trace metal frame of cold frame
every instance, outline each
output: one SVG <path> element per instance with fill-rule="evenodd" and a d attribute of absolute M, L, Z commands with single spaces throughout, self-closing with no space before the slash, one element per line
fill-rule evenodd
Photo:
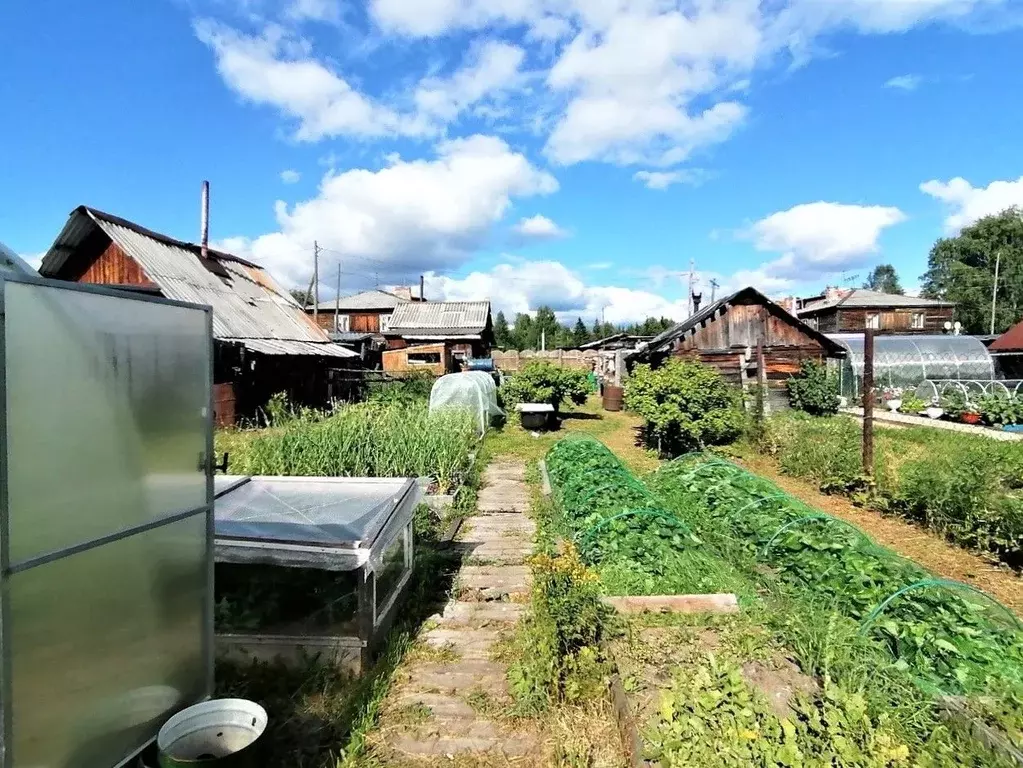
<path fill-rule="evenodd" d="M 202 699 L 212 697 L 214 680 L 213 571 L 213 434 L 212 425 L 213 403 L 213 320 L 211 307 L 85 284 L 57 281 L 30 275 L 0 274 L 0 716 L 2 723 L 0 734 L 0 768 L 15 768 L 11 749 L 13 728 L 13 703 L 11 631 L 12 624 L 10 578 L 14 574 L 42 566 L 202 514 L 206 514 L 206 572 L 202 650 L 207 677 Z M 6 337 L 7 330 L 6 295 L 8 283 L 20 283 L 52 289 L 106 296 L 124 300 L 158 304 L 202 311 L 206 314 L 208 364 L 206 419 L 206 454 L 204 462 L 206 478 L 206 504 L 165 516 L 15 563 L 10 560 L 10 517 L 8 487 L 7 362 Z M 126 766 L 155 741 L 155 732 L 113 768 Z"/>
<path fill-rule="evenodd" d="M 270 563 L 275 559 L 270 552 L 278 554 L 277 567 L 317 567 L 299 562 L 298 555 L 303 553 L 321 556 L 355 557 L 359 564 L 346 570 L 358 571 L 356 594 L 358 605 L 356 615 L 357 639 L 361 645 L 360 664 L 363 669 L 367 668 L 397 615 L 397 607 L 411 580 L 415 565 L 413 511 L 418 498 L 419 486 L 415 479 L 406 480 L 399 496 L 388 503 L 390 510 L 371 540 L 356 542 L 343 541 L 334 546 L 294 542 L 282 542 L 221 536 L 215 539 L 215 558 L 220 563 L 243 562 L 230 557 L 232 549 L 253 554 L 259 550 L 267 552 L 259 560 Z M 400 579 L 391 588 L 390 594 L 381 596 L 377 590 L 377 573 L 372 564 L 370 554 L 373 547 L 382 541 L 381 550 L 385 551 L 400 537 L 404 537 L 403 552 L 404 570 Z M 270 480 L 298 484 L 305 482 L 337 482 L 340 486 L 353 478 L 286 477 L 274 478 L 256 476 L 237 479 L 215 493 L 215 501 L 253 481 Z M 410 507 L 409 517 L 394 528 L 399 511 Z M 390 478 L 358 478 L 360 482 L 372 481 L 389 482 Z M 384 605 L 377 605 L 381 597 L 385 598 Z M 293 555 L 280 557 L 290 551 Z"/>

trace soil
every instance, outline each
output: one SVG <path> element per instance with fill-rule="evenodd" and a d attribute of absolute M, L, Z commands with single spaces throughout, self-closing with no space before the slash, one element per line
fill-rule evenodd
<path fill-rule="evenodd" d="M 939 536 L 907 521 L 893 517 L 886 517 L 875 511 L 855 506 L 845 498 L 823 494 L 810 483 L 781 474 L 776 463 L 768 457 L 760 456 L 735 460 L 742 466 L 772 481 L 784 491 L 825 512 L 855 525 L 870 535 L 874 541 L 916 562 L 936 575 L 968 584 L 983 590 L 1023 618 L 1023 575 L 982 555 L 968 551 L 947 542 Z"/>
<path fill-rule="evenodd" d="M 791 703 L 797 693 L 814 694 L 818 689 L 816 682 L 811 678 L 803 674 L 794 663 L 786 659 L 770 665 L 757 661 L 745 663 L 742 667 L 742 672 L 746 682 L 763 693 L 772 711 L 779 717 L 787 717 L 793 714 Z"/>

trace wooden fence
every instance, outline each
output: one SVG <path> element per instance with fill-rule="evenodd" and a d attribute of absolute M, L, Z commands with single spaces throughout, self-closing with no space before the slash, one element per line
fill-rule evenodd
<path fill-rule="evenodd" d="M 577 370 L 589 371 L 593 369 L 594 362 L 598 357 L 599 353 L 592 350 L 559 350 L 543 351 L 525 350 L 521 351 L 511 350 L 495 350 L 491 353 L 496 369 L 507 372 L 516 372 L 524 365 L 533 360 L 543 360 L 562 367 Z"/>

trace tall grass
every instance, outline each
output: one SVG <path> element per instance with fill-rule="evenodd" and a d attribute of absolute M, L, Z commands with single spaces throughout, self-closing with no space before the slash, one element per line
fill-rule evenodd
<path fill-rule="evenodd" d="M 234 474 L 313 476 L 429 477 L 435 480 L 441 492 L 447 492 L 461 485 L 469 476 L 480 441 L 472 413 L 459 410 L 447 410 L 430 415 L 425 403 L 391 402 L 371 402 L 352 405 L 341 405 L 325 415 L 306 411 L 277 418 L 275 424 L 267 429 L 218 434 L 218 450 L 231 452 L 230 468 Z"/>
<path fill-rule="evenodd" d="M 939 533 L 962 546 L 991 551 L 1011 565 L 1023 565 L 1023 443 L 997 441 L 989 438 L 924 427 L 909 429 L 876 429 L 875 434 L 875 459 L 873 487 L 868 489 L 861 462 L 861 429 L 855 421 L 841 416 L 822 418 L 796 414 L 784 414 L 770 418 L 764 444 L 777 457 L 785 474 L 812 479 L 825 491 L 849 494 L 881 511 L 899 514 Z"/>

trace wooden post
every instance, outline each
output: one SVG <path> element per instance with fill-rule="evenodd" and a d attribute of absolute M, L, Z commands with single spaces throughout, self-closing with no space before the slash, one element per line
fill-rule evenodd
<path fill-rule="evenodd" d="M 622 376 L 623 374 L 622 369 L 625 364 L 625 350 L 617 350 L 615 353 L 615 361 L 614 386 L 619 387 L 622 385 Z"/>
<path fill-rule="evenodd" d="M 863 470 L 866 477 L 872 480 L 874 464 L 874 428 L 873 419 L 874 397 L 874 329 L 866 328 L 864 334 L 862 389 L 861 394 L 863 409 L 863 437 L 862 450 Z"/>

